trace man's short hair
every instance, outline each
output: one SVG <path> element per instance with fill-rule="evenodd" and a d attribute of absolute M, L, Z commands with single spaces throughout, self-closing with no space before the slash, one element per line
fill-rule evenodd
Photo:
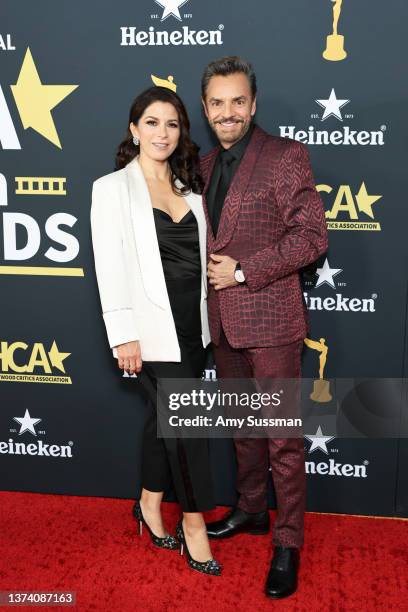
<path fill-rule="evenodd" d="M 209 63 L 205 69 L 202 77 L 201 86 L 202 96 L 204 100 L 210 79 L 215 76 L 227 76 L 233 74 L 241 73 L 247 75 L 250 86 L 253 99 L 257 93 L 256 76 L 252 66 L 249 62 L 238 56 L 226 56 Z"/>

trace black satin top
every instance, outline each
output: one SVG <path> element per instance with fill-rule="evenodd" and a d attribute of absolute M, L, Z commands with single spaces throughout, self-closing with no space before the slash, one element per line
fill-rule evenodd
<path fill-rule="evenodd" d="M 164 274 L 172 312 L 178 335 L 188 339 L 201 337 L 201 318 L 200 311 L 201 289 L 201 263 L 197 220 L 191 210 L 176 224 L 164 210 L 153 208 L 156 230 Z"/>

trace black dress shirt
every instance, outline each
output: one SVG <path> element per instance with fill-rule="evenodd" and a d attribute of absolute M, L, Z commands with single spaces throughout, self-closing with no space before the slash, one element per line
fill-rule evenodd
<path fill-rule="evenodd" d="M 238 168 L 252 135 L 254 124 L 253 123 L 243 137 L 229 149 L 225 149 L 221 147 L 215 162 L 213 172 L 211 177 L 206 195 L 206 202 L 214 236 L 216 236 L 223 206 L 226 195 L 235 173 Z"/>

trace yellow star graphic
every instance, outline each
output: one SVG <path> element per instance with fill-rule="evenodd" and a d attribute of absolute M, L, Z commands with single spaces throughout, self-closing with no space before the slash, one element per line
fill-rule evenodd
<path fill-rule="evenodd" d="M 56 343 L 54 339 L 54 341 L 50 351 L 48 353 L 52 365 L 61 371 L 65 373 L 65 369 L 62 362 L 69 356 L 72 354 L 70 353 L 63 353 L 59 351 Z"/>
<path fill-rule="evenodd" d="M 17 83 L 11 86 L 12 91 L 20 116 L 24 129 L 32 128 L 59 148 L 62 148 L 51 112 L 51 110 L 78 87 L 78 85 L 44 85 L 42 84 L 29 48 L 27 48 L 26 54 L 21 68 Z"/>
<path fill-rule="evenodd" d="M 368 195 L 365 184 L 366 183 L 362 182 L 360 189 L 356 197 L 357 204 L 360 211 L 368 215 L 369 217 L 374 219 L 374 215 L 372 211 L 372 205 L 378 200 L 384 196 L 380 195 L 371 195 L 373 196 Z"/>

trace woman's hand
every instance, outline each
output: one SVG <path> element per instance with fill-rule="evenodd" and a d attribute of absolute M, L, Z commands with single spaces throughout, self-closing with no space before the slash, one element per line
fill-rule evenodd
<path fill-rule="evenodd" d="M 142 368 L 142 361 L 141 354 L 140 345 L 139 341 L 134 341 L 126 343 L 117 346 L 118 362 L 118 366 L 120 369 L 127 370 L 131 374 L 140 372 Z"/>

